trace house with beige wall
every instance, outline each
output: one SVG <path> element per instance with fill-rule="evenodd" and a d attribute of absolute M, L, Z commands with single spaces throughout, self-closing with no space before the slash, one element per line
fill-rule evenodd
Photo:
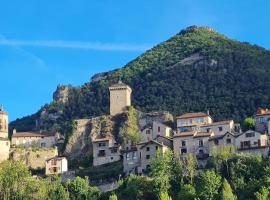
<path fill-rule="evenodd" d="M 209 138 L 209 142 L 210 156 L 212 152 L 212 151 L 216 151 L 217 153 L 225 146 L 232 146 L 236 151 L 235 146 L 235 144 L 236 134 L 231 132 L 226 132 L 225 134 L 221 135 L 216 135 Z"/>
<path fill-rule="evenodd" d="M 147 124 L 141 131 L 142 140 L 143 142 L 153 140 L 159 136 L 168 137 L 172 137 L 172 129 L 164 124 L 156 121 L 154 121 L 150 124 Z"/>
<path fill-rule="evenodd" d="M 36 132 L 32 131 L 26 132 L 18 132 L 14 131 L 11 140 L 11 145 L 14 146 L 22 146 L 26 148 L 35 147 L 45 148 L 49 148 L 55 146 L 56 144 L 56 136 L 57 134 L 53 132 Z"/>
<path fill-rule="evenodd" d="M 194 155 L 199 159 L 203 159 L 209 157 L 210 151 L 209 147 L 209 143 L 208 141 L 211 136 L 215 136 L 213 132 L 203 132 L 191 131 L 189 132 L 179 132 L 173 136 L 173 146 L 175 155 L 180 157 L 190 153 Z"/>
<path fill-rule="evenodd" d="M 255 116 L 254 114 L 255 124 L 255 130 L 259 132 L 263 132 L 261 133 L 267 132 L 269 136 L 270 134 L 270 128 L 269 130 L 270 124 L 270 111 L 267 109 L 259 108 L 256 112 Z"/>
<path fill-rule="evenodd" d="M 57 174 L 62 174 L 68 171 L 68 162 L 66 158 L 64 157 L 52 157 L 54 158 L 47 159 L 45 165 L 45 173 L 46 175 Z"/>
<path fill-rule="evenodd" d="M 214 134 L 218 136 L 219 135 L 224 135 L 225 133 L 234 131 L 235 126 L 234 125 L 234 121 L 232 120 L 228 120 L 224 121 L 214 122 L 204 125 L 201 126 L 201 131 L 206 132 L 210 131 L 214 132 Z"/>
<path fill-rule="evenodd" d="M 213 120 L 209 113 L 198 112 L 196 113 L 186 113 L 182 115 L 176 117 L 177 121 L 177 131 L 179 132 L 194 131 L 198 131 L 200 130 L 200 126 L 210 124 L 214 121 Z"/>
<path fill-rule="evenodd" d="M 102 137 L 96 138 L 92 140 L 93 148 L 93 166 L 97 166 L 101 165 L 118 161 L 121 159 L 120 149 L 121 149 L 114 139 L 113 136 L 105 136 L 107 137 Z"/>
<path fill-rule="evenodd" d="M 235 143 L 236 148 L 239 153 L 248 153 L 261 155 L 265 157 L 267 157 L 269 152 L 269 138 L 267 133 L 261 133 L 253 130 L 249 130 L 236 136 Z"/>

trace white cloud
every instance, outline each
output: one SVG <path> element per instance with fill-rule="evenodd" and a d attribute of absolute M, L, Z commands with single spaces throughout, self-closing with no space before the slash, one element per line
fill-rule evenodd
<path fill-rule="evenodd" d="M 24 46 L 40 47 L 59 48 L 81 49 L 89 50 L 110 51 L 144 51 L 151 48 L 150 45 L 141 45 L 125 44 L 101 43 L 99 42 L 95 43 L 89 42 L 73 41 L 53 40 L 44 41 L 40 40 L 17 40 L 3 39 L 4 38 L 0 39 L 0 45 L 17 46 L 23 47 Z"/>

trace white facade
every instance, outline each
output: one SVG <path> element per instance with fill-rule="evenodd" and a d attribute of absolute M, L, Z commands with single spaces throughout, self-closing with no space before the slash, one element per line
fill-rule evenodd
<path fill-rule="evenodd" d="M 201 126 L 201 131 L 206 132 L 210 131 L 215 132 L 213 133 L 217 136 L 218 135 L 223 135 L 228 132 L 232 132 L 234 129 L 234 122 L 233 120 L 229 120 L 227 121 L 213 122 L 213 123 Z"/>
<path fill-rule="evenodd" d="M 55 174 L 62 174 L 68 171 L 68 162 L 66 158 L 64 157 L 56 157 L 46 160 L 45 167 L 46 169 L 45 173 L 46 175 Z"/>

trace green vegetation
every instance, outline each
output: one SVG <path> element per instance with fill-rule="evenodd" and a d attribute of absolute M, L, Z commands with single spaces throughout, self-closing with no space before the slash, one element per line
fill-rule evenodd
<path fill-rule="evenodd" d="M 74 180 L 69 180 L 63 184 L 62 184 L 57 176 L 48 177 L 47 179 L 38 179 L 31 176 L 30 172 L 25 165 L 19 162 L 5 161 L 0 164 L 0 199 L 8 200 L 11 199 L 17 199 L 38 200 L 42 199 L 53 200 L 70 200 L 97 200 L 101 197 L 101 192 L 95 187 L 90 186 L 88 178 L 83 179 L 77 176 Z"/>
<path fill-rule="evenodd" d="M 251 117 L 246 117 L 248 118 L 245 118 L 243 125 L 244 125 L 244 129 L 248 130 L 249 129 L 254 129 L 255 127 L 255 119 Z"/>
<path fill-rule="evenodd" d="M 130 106 L 129 106 L 126 113 L 124 113 L 125 118 L 120 126 L 119 132 L 120 136 L 121 143 L 125 145 L 130 140 L 135 144 L 136 144 L 141 141 L 141 136 L 139 128 L 138 117 L 138 112 L 134 107 Z"/>
<path fill-rule="evenodd" d="M 76 173 L 78 176 L 83 177 L 87 176 L 91 178 L 91 180 L 95 180 L 97 181 L 101 179 L 103 180 L 118 179 L 120 174 L 121 176 L 123 171 L 122 161 L 118 161 L 120 162 L 116 162 L 96 167 L 91 166 L 86 168 L 82 169 L 75 168 L 77 172 Z"/>

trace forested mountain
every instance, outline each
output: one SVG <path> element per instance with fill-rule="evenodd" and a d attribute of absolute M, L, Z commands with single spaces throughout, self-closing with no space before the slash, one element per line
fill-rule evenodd
<path fill-rule="evenodd" d="M 183 30 L 168 40 L 154 47 L 126 65 L 122 68 L 95 76 L 91 82 L 85 84 L 80 87 L 71 87 L 69 91 L 68 101 L 64 104 L 54 102 L 45 106 L 35 114 L 15 121 L 11 123 L 11 127 L 15 127 L 19 130 L 32 129 L 35 124 L 35 120 L 40 118 L 41 111 L 45 109 L 50 113 L 59 113 L 59 118 L 54 122 L 47 123 L 47 128 L 59 128 L 58 125 L 70 120 L 80 118 L 88 118 L 93 116 L 97 116 L 109 113 L 109 93 L 108 89 L 109 85 L 116 82 L 120 79 L 131 86 L 133 90 L 133 100 L 132 104 L 138 109 L 144 111 L 156 111 L 165 110 L 170 112 L 176 116 L 185 112 L 210 110 L 210 113 L 216 120 L 232 118 L 239 122 L 245 117 L 253 114 L 257 107 L 270 107 L 270 51 L 258 46 L 233 40 L 207 27 L 199 27 L 193 26 Z"/>

